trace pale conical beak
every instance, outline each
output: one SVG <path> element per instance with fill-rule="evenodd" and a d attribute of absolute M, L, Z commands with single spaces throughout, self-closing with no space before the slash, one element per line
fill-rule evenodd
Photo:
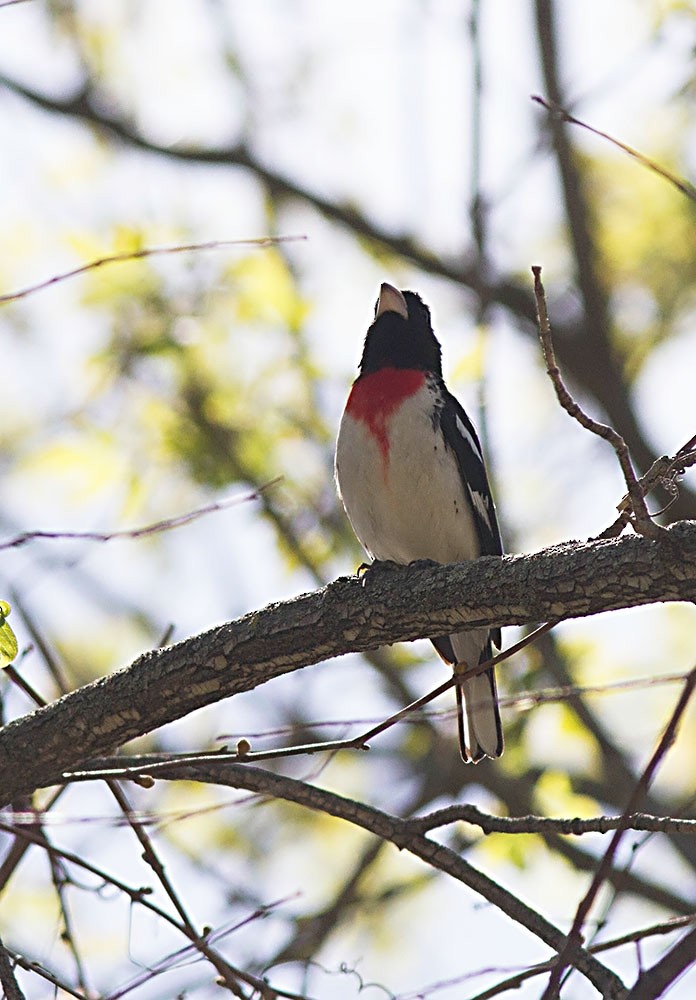
<path fill-rule="evenodd" d="M 380 292 L 375 313 L 375 318 L 379 317 L 384 313 L 389 311 L 397 313 L 405 319 L 408 319 L 408 309 L 406 301 L 401 292 L 393 286 L 385 282 L 381 284 Z"/>

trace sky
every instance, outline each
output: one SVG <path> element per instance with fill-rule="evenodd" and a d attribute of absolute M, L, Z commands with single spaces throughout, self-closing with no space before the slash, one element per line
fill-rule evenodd
<path fill-rule="evenodd" d="M 324 196 L 357 201 L 384 228 L 414 233 L 446 256 L 466 249 L 471 188 L 472 66 L 460 59 L 469 5 L 455 0 L 358 2 L 340 6 L 314 0 L 218 3 L 213 18 L 204 0 L 82 0 L 79 14 L 114 42 L 103 54 L 113 91 L 141 129 L 161 143 L 221 144 L 251 133 L 255 151 L 276 168 Z M 164 160 L 124 151 L 115 157 L 74 124 L 54 122 L 4 93 L 0 105 L 8 142 L 0 166 L 5 253 L 0 261 L 0 290 L 14 289 L 74 266 L 79 246 L 108 247 L 115 227 L 139 225 L 159 244 L 176 242 L 183 230 L 202 240 L 260 236 L 261 199 L 250 179 L 207 167 L 183 172 Z M 253 503 L 242 504 L 169 536 L 162 548 L 124 543 L 64 549 L 50 570 L 21 550 L 8 556 L 4 571 L 55 624 L 80 621 L 66 577 L 79 569 L 140 604 L 163 626 L 175 615 L 177 639 L 315 585 L 307 573 L 288 571 Z M 612 455 L 558 410 L 533 343 L 522 340 L 506 316 L 496 315 L 485 349 L 487 426 L 503 514 L 519 552 L 595 533 L 607 524 L 624 490 Z M 483 192 L 492 202 L 491 237 L 499 265 L 527 273 L 532 263 L 542 263 L 551 303 L 567 281 L 568 258 L 557 231 L 559 194 L 549 158 L 537 157 L 539 111 L 530 96 L 543 90 L 526 4 L 483 0 L 481 22 L 484 87 L 481 166 Z M 617 0 L 577 3 L 561 2 L 564 80 L 581 116 L 636 147 L 650 149 L 683 125 L 672 97 L 684 81 L 694 37 L 693 14 L 676 15 L 654 38 L 654 5 Z M 478 396 L 471 376 L 472 322 L 466 294 L 401 264 L 392 274 L 315 213 L 294 207 L 284 217 L 286 232 L 307 237 L 287 250 L 311 307 L 306 329 L 322 375 L 320 391 L 327 424 L 336 427 L 381 279 L 417 288 L 433 306 L 452 388 L 474 409 Z M 89 398 L 95 378 L 82 359 L 108 338 L 108 322 L 80 309 L 84 285 L 67 283 L 36 296 L 0 332 L 12 349 L 4 357 L 5 412 L 12 434 L 30 425 L 36 401 L 58 417 Z M 465 928 L 452 927 L 451 948 L 439 948 L 439 925 L 427 914 L 462 905 L 456 886 L 442 885 L 401 908 L 393 938 L 419 924 L 422 945 L 407 957 L 396 947 L 382 949 L 378 977 L 396 990 L 435 979 L 427 957 L 437 948 L 439 979 L 461 972 L 461 948 L 470 948 L 479 966 L 530 961 L 529 937 L 470 900 Z M 664 673 L 691 666 L 691 649 L 680 637 L 693 625 L 693 609 L 660 609 L 620 614 L 618 631 L 604 619 L 568 624 L 563 634 L 568 643 L 601 642 L 602 656 L 587 659 L 585 680 L 648 675 L 668 642 L 671 646 Z M 51 422 L 33 429 L 24 463 L 5 483 L 7 505 L 17 527 L 102 528 L 122 516 L 124 500 L 116 485 L 94 490 L 58 471 L 49 496 L 29 458 L 54 431 Z M 41 2 L 0 9 L 0 71 L 51 93 L 69 92 L 78 75 L 70 48 L 48 25 Z M 694 431 L 691 372 L 681 359 L 696 347 L 692 325 L 655 352 L 635 390 L 658 452 L 674 450 Z M 324 670 L 282 680 L 279 698 L 301 698 L 333 717 L 379 713 L 381 693 L 373 681 L 351 686 L 355 657 Z M 626 740 L 645 751 L 669 708 L 673 688 L 655 694 L 603 699 L 603 709 Z M 268 893 L 291 893 L 313 862 L 289 846 L 267 877 Z M 154 489 L 139 517 L 178 513 L 206 499 L 168 482 Z M 218 724 L 234 731 L 268 722 L 264 692 L 225 707 Z M 217 42 L 223 29 L 236 41 L 254 102 L 245 114 L 243 82 L 230 82 Z M 128 661 L 142 649 L 143 634 L 126 626 L 110 648 L 107 670 Z M 538 713 L 531 748 L 541 759 L 558 732 L 553 713 Z M 366 946 L 361 932 L 332 946 L 326 962 L 358 961 Z M 513 891 L 544 879 L 542 862 L 528 872 L 494 869 Z M 544 889 L 546 911 L 561 922 L 566 911 L 567 885 L 549 884 Z M 174 727 L 170 740 L 196 742 L 208 728 L 197 716 Z M 360 780 L 348 768 L 327 778 L 342 788 Z M 92 626 L 109 620 L 108 601 L 90 612 Z M 678 783 L 685 763 L 678 754 L 665 772 Z M 600 140 L 578 133 L 578 145 L 597 154 Z M 423 666 L 424 684 L 442 679 L 440 666 Z M 75 795 L 75 812 L 97 808 L 84 794 Z M 687 158 L 694 165 L 692 125 L 685 123 Z M 672 990 L 674 1000 L 693 992 L 693 979 Z M 547 432 L 547 449 L 529 459 L 541 432 Z M 334 572 L 351 572 L 355 566 L 342 553 Z M 14 337 L 12 324 L 31 326 L 32 337 Z M 682 871 L 671 861 L 664 874 L 678 884 Z M 177 281 L 177 262 L 156 265 Z M 633 911 L 624 918 L 633 926 L 650 916 Z M 659 704 L 659 718 L 645 711 L 648 696 Z M 337 707 L 331 698 L 338 683 L 346 694 Z M 569 739 L 559 755 L 582 753 Z M 474 858 L 484 866 L 494 862 L 482 849 Z M 627 705 L 636 707 L 631 727 L 626 726 Z"/>

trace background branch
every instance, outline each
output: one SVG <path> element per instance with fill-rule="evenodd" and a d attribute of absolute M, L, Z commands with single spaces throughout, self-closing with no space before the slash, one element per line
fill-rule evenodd
<path fill-rule="evenodd" d="M 682 938 L 657 962 L 650 968 L 642 972 L 634 986 L 627 995 L 626 1000 L 654 1000 L 658 997 L 662 996 L 667 987 L 677 979 L 689 966 L 693 964 L 696 953 L 696 929 L 691 931 Z"/>
<path fill-rule="evenodd" d="M 529 337 L 536 336 L 536 313 L 534 299 L 524 284 L 511 277 L 496 278 L 480 274 L 475 251 L 453 261 L 434 253 L 412 236 L 387 229 L 355 207 L 330 198 L 290 178 L 261 161 L 248 144 L 240 143 L 209 149 L 182 144 L 162 145 L 140 133 L 134 124 L 116 115 L 111 101 L 97 99 L 98 86 L 88 79 L 74 95 L 64 98 L 44 94 L 0 72 L 0 85 L 45 111 L 80 122 L 97 129 L 106 138 L 176 162 L 235 167 L 250 171 L 276 199 L 298 199 L 330 220 L 377 248 L 397 255 L 427 274 L 444 278 L 509 311 Z M 596 397 L 611 422 L 623 436 L 640 469 L 648 469 L 657 457 L 628 405 L 625 382 L 606 345 L 606 304 L 597 292 L 594 274 L 585 274 L 583 265 L 585 301 L 590 310 L 585 321 L 555 319 L 558 356 L 575 381 Z M 566 205 L 572 214 L 576 254 L 584 249 L 582 214 L 587 205 L 578 193 L 577 168 L 561 167 L 567 179 Z M 550 3 L 539 1 L 539 31 L 549 64 L 547 75 L 553 72 L 551 45 L 556 45 L 549 31 Z M 685 486 L 671 511 L 675 520 L 696 517 L 696 496 Z M 546 89 L 553 98 L 560 90 L 549 78 Z M 596 342 L 592 351 L 587 352 L 588 335 Z M 552 124 L 552 128 L 559 130 L 563 123 Z M 566 165 L 569 158 L 565 153 L 561 158 Z"/>
<path fill-rule="evenodd" d="M 412 830 L 408 821 L 323 789 L 257 768 L 231 764 L 219 766 L 209 764 L 175 768 L 170 774 L 180 779 L 208 782 L 242 788 L 292 802 L 350 822 L 391 843 L 399 849 L 408 851 L 429 865 L 453 877 L 479 894 L 554 949 L 560 948 L 564 935 L 542 916 L 459 856 L 455 851 Z M 619 998 L 626 994 L 620 978 L 586 952 L 579 958 L 583 974 L 608 998 Z M 165 769 L 162 777 L 169 777 Z"/>

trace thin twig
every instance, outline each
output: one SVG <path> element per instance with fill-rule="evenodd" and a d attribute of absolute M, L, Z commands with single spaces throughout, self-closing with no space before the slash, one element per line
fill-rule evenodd
<path fill-rule="evenodd" d="M 685 473 L 686 469 L 696 464 L 696 449 L 695 451 L 692 438 L 686 445 L 682 446 L 673 457 L 665 456 L 658 457 L 647 472 L 640 478 L 639 483 L 645 496 L 656 486 L 660 485 L 675 496 L 676 490 L 676 479 Z M 618 511 L 630 510 L 630 498 L 626 495 L 617 506 Z"/>
<path fill-rule="evenodd" d="M 626 821 L 632 830 L 652 832 L 665 832 L 696 835 L 696 819 L 684 819 L 656 816 L 643 813 L 634 813 L 627 816 L 601 816 L 589 818 L 554 818 L 532 815 L 515 817 L 491 815 L 483 812 L 473 805 L 460 804 L 446 807 L 418 818 L 407 821 L 413 828 L 423 833 L 454 822 L 464 822 L 478 826 L 486 834 L 496 833 L 519 834 L 554 832 L 559 834 L 580 836 L 590 833 L 606 833 L 617 829 Z"/>
<path fill-rule="evenodd" d="M 615 451 L 625 479 L 633 511 L 633 523 L 637 531 L 646 536 L 654 539 L 664 536 L 664 530 L 653 522 L 647 509 L 641 488 L 636 477 L 625 440 L 615 429 L 590 417 L 574 399 L 565 385 L 556 361 L 540 266 L 536 265 L 531 268 L 534 278 L 534 291 L 537 308 L 539 333 L 548 373 L 554 387 L 558 401 L 565 411 L 587 430 L 609 442 Z"/>
<path fill-rule="evenodd" d="M 3 989 L 3 996 L 8 1000 L 25 1000 L 24 994 L 20 988 L 15 977 L 9 954 L 0 938 L 0 983 Z"/>
<path fill-rule="evenodd" d="M 696 202 L 696 187 L 639 151 L 609 134 L 577 118 L 558 105 L 538 95 L 532 95 L 532 100 L 546 109 L 555 119 L 576 125 L 607 141 L 627 154 L 652 172 L 659 175 L 692 201 Z"/>
<path fill-rule="evenodd" d="M 118 539 L 134 540 L 180 527 L 215 512 L 224 510 L 235 505 L 259 499 L 263 492 L 269 490 L 281 481 L 283 477 L 277 477 L 246 494 L 211 503 L 182 514 L 133 529 L 126 529 L 101 532 L 97 531 L 54 531 L 38 530 L 26 531 L 0 543 L 0 550 L 20 547 L 28 542 L 40 539 L 45 540 L 80 540 L 106 542 Z"/>
<path fill-rule="evenodd" d="M 27 959 L 25 956 L 13 951 L 7 950 L 7 954 L 14 961 L 16 965 L 43 978 L 53 986 L 63 991 L 69 996 L 77 998 L 77 1000 L 84 1000 L 84 994 L 82 991 L 78 992 L 52 972 L 44 967 L 41 963 Z M 20 993 L 19 997 L 24 1000 L 24 995 Z"/>
<path fill-rule="evenodd" d="M 582 927 L 600 888 L 610 872 L 620 842 L 629 824 L 629 816 L 636 811 L 636 806 L 649 787 L 653 778 L 665 755 L 675 740 L 678 727 L 696 686 L 696 669 L 693 669 L 686 681 L 683 690 L 665 730 L 656 748 L 633 790 L 610 844 L 597 869 L 588 890 L 578 906 L 574 920 L 563 947 L 559 953 L 551 977 L 541 1000 L 553 1000 L 557 997 L 562 976 L 567 966 L 574 963 L 575 950 L 582 945 Z"/>
<path fill-rule="evenodd" d="M 240 980 L 256 988 L 259 983 L 255 978 L 233 966 L 209 946 L 205 936 L 196 931 L 153 846 L 141 823 L 137 821 L 125 794 L 116 781 L 106 778 L 106 783 L 128 823 L 138 839 L 143 849 L 143 858 L 152 869 L 180 917 L 181 925 L 177 924 L 193 945 L 216 969 L 226 987 L 241 1000 L 244 994 L 239 984 Z M 48 851 L 55 888 L 57 892 L 65 926 L 66 939 L 74 958 L 81 988 L 86 993 L 82 964 L 71 931 L 69 915 L 62 891 L 62 881 L 56 869 L 57 855 L 42 829 L 38 828 L 34 842 Z M 31 691 L 38 708 L 46 704 L 43 698 L 22 682 L 23 690 Z"/>
<path fill-rule="evenodd" d="M 671 498 L 665 507 L 657 513 L 662 513 L 669 508 L 679 495 L 677 480 L 690 467 L 696 464 L 696 450 L 694 450 L 694 438 L 681 447 L 673 457 L 661 456 L 655 460 L 648 471 L 638 480 L 643 496 L 647 496 L 658 484 L 669 493 Z M 599 539 L 606 539 L 618 536 L 631 518 L 631 504 L 630 497 L 627 493 L 616 507 L 620 512 L 617 520 L 595 537 Z"/>
<path fill-rule="evenodd" d="M 307 240 L 305 235 L 290 235 L 288 236 L 266 237 L 235 240 L 215 240 L 164 247 L 144 248 L 107 255 L 14 292 L 0 294 L 0 305 L 18 301 L 61 282 L 108 265 L 127 262 L 157 256 L 222 249 L 233 247 L 267 247 L 281 243 Z"/>
<path fill-rule="evenodd" d="M 61 939 L 66 945 L 73 959 L 77 984 L 84 995 L 89 996 L 91 992 L 88 986 L 86 972 L 73 928 L 71 913 L 69 908 L 66 887 L 70 882 L 60 858 L 54 853 L 52 844 L 41 826 L 41 834 L 44 840 L 44 845 L 49 862 L 52 880 L 62 920 Z"/>
<path fill-rule="evenodd" d="M 453 686 L 456 679 L 451 678 L 385 720 L 381 720 L 370 729 L 355 737 L 265 750 L 252 750 L 249 744 L 250 738 L 265 738 L 285 734 L 286 729 L 262 731 L 226 738 L 237 740 L 237 750 L 231 751 L 226 743 L 217 749 L 183 753 L 155 753 L 124 757 L 100 758 L 86 762 L 79 770 L 63 771 L 62 778 L 67 781 L 80 781 L 108 778 L 131 780 L 146 773 L 156 777 L 156 769 L 160 766 L 201 762 L 257 763 L 268 760 L 342 750 L 369 750 L 367 740 L 408 717 Z M 689 671 L 655 677 L 593 685 L 556 687 L 500 698 L 501 707 L 520 707 L 526 710 L 540 705 L 566 701 L 573 696 L 640 689 L 661 684 L 683 683 L 689 676 Z M 486 663 L 490 665 L 509 657 L 540 636 L 536 630 Z M 348 726 L 352 720 L 306 722 L 306 728 L 315 729 L 327 726 Z M 483 663 L 479 669 L 488 669 Z M 547 623 L 546 632 L 552 623 Z"/>
<path fill-rule="evenodd" d="M 72 864 L 93 875 L 104 885 L 110 885 L 126 895 L 132 903 L 138 903 L 181 932 L 183 926 L 170 914 L 147 898 L 152 891 L 149 887 L 131 887 L 116 877 L 109 874 L 104 870 L 86 861 L 81 857 L 71 852 L 54 846 L 54 853 L 64 861 Z M 6 823 L 0 819 L 0 831 L 13 834 L 26 840 L 28 844 L 45 848 L 45 842 L 43 837 L 25 826 Z"/>
<path fill-rule="evenodd" d="M 592 954 L 597 954 L 629 944 L 641 942 L 649 937 L 673 933 L 682 928 L 692 926 L 695 920 L 696 916 L 692 915 L 683 917 L 677 917 L 649 927 L 641 929 L 611 940 L 590 946 L 587 950 Z M 551 971 L 554 959 L 538 964 L 522 970 L 475 995 L 470 997 L 470 1000 L 488 1000 L 518 988 L 527 980 Z"/>
<path fill-rule="evenodd" d="M 649 969 L 642 971 L 636 983 L 627 996 L 625 1000 L 655 1000 L 663 995 L 668 986 L 672 983 L 689 967 L 693 965 L 696 960 L 696 930 L 693 930 L 679 941 Z"/>
<path fill-rule="evenodd" d="M 530 814 L 523 816 L 502 816 L 486 813 L 471 804 L 457 804 L 405 821 L 414 832 L 424 833 L 459 821 L 478 826 L 484 834 L 502 833 L 511 835 L 537 833 L 543 834 L 554 833 L 569 836 L 581 836 L 591 833 L 605 833 L 619 829 L 623 821 L 628 823 L 630 830 L 696 836 L 696 819 L 661 816 L 638 812 L 625 816 L 567 817 L 548 817 Z M 170 779 L 172 768 L 179 766 L 183 769 L 193 765 L 213 765 L 253 763 L 242 754 L 201 752 L 197 754 L 147 754 L 123 758 L 118 756 L 89 762 L 83 770 L 64 775 L 74 781 L 103 779 L 120 780 L 134 780 L 140 776 L 158 777 L 158 772 L 165 773 Z M 133 815 L 139 824 L 162 821 L 163 817 L 147 813 Z M 163 818 L 170 820 L 192 815 L 189 810 Z M 12 813 L 14 823 L 22 824 L 25 815 L 21 813 Z M 260 752 L 254 759 L 254 763 L 264 756 Z"/>
<path fill-rule="evenodd" d="M 197 764 L 176 772 L 176 777 L 245 789 L 275 798 L 289 801 L 343 820 L 370 832 L 419 858 L 431 868 L 436 869 L 468 886 L 509 917 L 522 925 L 556 951 L 565 939 L 561 932 L 535 910 L 473 866 L 452 849 L 410 829 L 409 821 L 316 786 L 308 786 L 304 782 L 254 767 L 234 765 Z M 583 973 L 608 997 L 619 997 L 626 991 L 618 976 L 584 951 L 581 960 L 584 964 Z"/>
<path fill-rule="evenodd" d="M 369 740 L 380 734 L 408 715 L 421 708 L 463 680 L 476 676 L 483 673 L 490 668 L 502 662 L 530 644 L 546 632 L 553 628 L 556 622 L 550 622 L 542 625 L 505 650 L 462 673 L 458 673 L 422 697 L 417 699 L 410 704 L 376 726 L 363 733 L 352 741 L 355 748 L 363 749 L 367 747 Z"/>
<path fill-rule="evenodd" d="M 30 683 L 26 681 L 18 671 L 11 663 L 2 668 L 3 673 L 38 706 L 41 707 L 49 703 L 39 695 Z"/>
<path fill-rule="evenodd" d="M 219 749 L 180 753 L 155 753 L 96 758 L 86 762 L 81 771 L 65 771 L 62 776 L 65 780 L 92 780 L 103 777 L 127 780 L 151 767 L 162 764 L 188 763 L 199 761 L 257 762 L 282 755 L 294 756 L 305 752 L 312 753 L 324 750 L 355 749 L 355 738 L 265 751 L 254 751 L 246 748 L 250 740 L 284 736 L 289 732 L 304 728 L 312 730 L 326 728 L 345 727 L 359 723 L 382 724 L 383 720 L 371 719 L 309 720 L 296 726 L 261 730 L 224 736 L 225 743 Z M 640 690 L 666 684 L 683 683 L 689 676 L 689 671 L 593 685 L 567 685 L 536 690 L 499 698 L 499 704 L 505 708 L 517 707 L 525 711 L 540 705 L 565 702 L 576 696 Z M 441 712 L 421 713 L 421 717 L 410 721 L 417 725 L 423 716 L 438 717 L 451 714 L 452 710 Z M 227 750 L 229 743 L 237 741 L 236 751 Z M 15 812 L 10 814 L 17 822 L 23 814 Z"/>
<path fill-rule="evenodd" d="M 101 1000 L 118 1000 L 162 973 L 170 970 L 190 959 L 197 947 L 192 943 L 166 955 L 153 965 L 147 967 L 130 980 L 105 995 Z M 240 920 L 209 933 L 207 939 L 208 944 L 218 941 L 257 920 L 265 918 L 275 907 L 287 902 L 290 897 L 285 897 L 265 906 L 259 907 L 252 913 Z M 255 991 L 256 996 L 270 1000 L 311 1000 L 304 995 L 271 986 L 263 977 L 250 975 L 247 982 Z"/>
<path fill-rule="evenodd" d="M 20 615 L 35 647 L 42 657 L 50 675 L 61 695 L 67 694 L 70 689 L 70 684 L 58 655 L 50 646 L 33 615 L 26 605 L 22 596 L 15 588 L 11 586 L 10 593 L 11 604 L 16 608 Z M 44 704 L 43 700 L 39 701 L 39 696 L 27 687 L 23 689 L 36 701 L 37 705 Z M 23 679 L 12 678 L 21 686 L 26 683 Z"/>
<path fill-rule="evenodd" d="M 658 923 L 597 944 L 592 945 L 588 950 L 596 954 L 632 943 L 644 940 L 649 937 L 666 935 L 693 926 L 696 922 L 696 913 L 684 916 L 674 917 Z"/>
<path fill-rule="evenodd" d="M 20 824 L 25 830 L 27 827 L 41 831 L 45 828 L 46 814 L 50 811 L 66 790 L 67 786 L 63 785 L 56 790 L 46 803 L 42 805 L 40 815 L 42 822 L 38 822 L 39 812 L 33 808 L 23 812 L 3 813 L 9 822 Z M 14 841 L 4 857 L 0 866 L 0 894 L 3 892 L 8 883 L 31 844 L 31 843 L 21 836 L 15 826 L 14 831 Z"/>
<path fill-rule="evenodd" d="M 535 689 L 499 697 L 499 706 L 506 708 L 516 708 L 522 712 L 539 705 L 565 701 L 581 695 L 605 694 L 646 689 L 665 684 L 681 683 L 688 677 L 689 671 L 681 671 L 676 673 L 650 675 L 626 680 L 584 685 L 566 684 Z M 219 740 L 227 744 L 243 739 L 265 739 L 282 736 L 305 729 L 314 731 L 329 728 L 345 728 L 351 725 L 375 725 L 381 720 L 376 717 L 357 718 L 311 719 L 289 725 L 219 735 Z M 426 718 L 448 718 L 454 715 L 455 708 L 420 712 L 419 717 L 409 721 L 416 725 Z"/>

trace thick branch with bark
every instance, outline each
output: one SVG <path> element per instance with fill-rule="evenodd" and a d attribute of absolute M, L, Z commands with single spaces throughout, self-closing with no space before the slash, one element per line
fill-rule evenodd
<path fill-rule="evenodd" d="M 561 545 L 527 556 L 489 557 L 461 565 L 415 564 L 409 567 L 380 567 L 360 577 L 341 578 L 321 590 L 252 613 L 170 647 L 147 652 L 121 671 L 92 683 L 0 730 L 0 803 L 58 779 L 60 773 L 206 705 L 257 686 L 290 671 L 350 652 L 364 652 L 385 644 L 444 634 L 466 627 L 520 625 L 550 619 L 581 617 L 612 610 L 668 601 L 692 601 L 696 595 L 696 522 L 682 522 L 672 527 L 662 543 L 632 535 L 616 539 Z"/>

